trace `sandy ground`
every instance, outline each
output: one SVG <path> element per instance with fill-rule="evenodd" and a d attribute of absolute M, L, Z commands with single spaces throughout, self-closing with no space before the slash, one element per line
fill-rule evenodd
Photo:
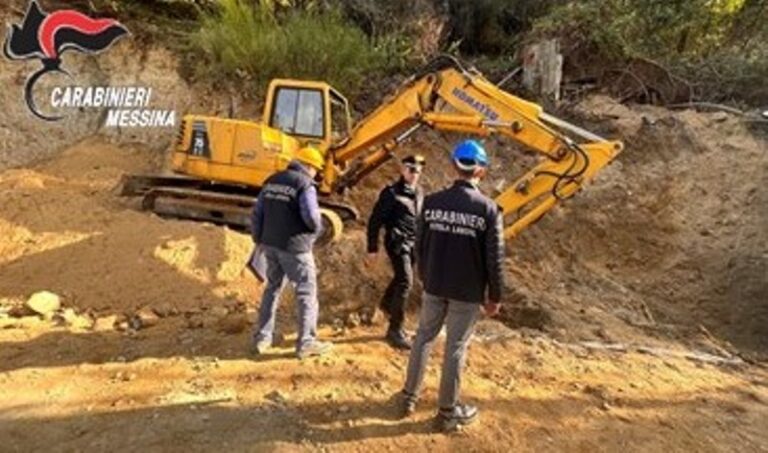
<path fill-rule="evenodd" d="M 114 189 L 123 173 L 152 171 L 159 157 L 142 147 L 114 146 L 99 138 L 86 140 L 49 161 L 0 173 L 0 437 L 3 451 L 210 451 L 379 450 L 532 451 L 768 451 L 768 373 L 761 358 L 766 344 L 765 325 L 765 197 L 753 188 L 765 178 L 765 143 L 730 123 L 707 115 L 674 116 L 697 137 L 686 142 L 662 122 L 643 132 L 637 112 L 611 111 L 612 128 L 623 127 L 630 144 L 626 156 L 586 193 L 552 214 L 510 246 L 510 275 L 526 298 L 525 304 L 509 308 L 501 322 L 484 320 L 472 348 L 464 386 L 465 399 L 481 406 L 481 421 L 460 434 L 448 436 L 431 431 L 440 354 L 433 357 L 424 401 L 414 418 L 396 421 L 390 398 L 402 385 L 406 357 L 379 342 L 382 325 L 358 326 L 358 308 L 373 305 L 386 282 L 386 265 L 361 272 L 362 231 L 352 228 L 343 243 L 319 253 L 324 337 L 337 342 L 336 352 L 326 358 L 298 361 L 291 355 L 292 305 L 287 296 L 279 321 L 286 338 L 274 354 L 256 359 L 246 356 L 249 326 L 261 287 L 242 268 L 251 246 L 248 236 L 210 225 L 164 219 L 136 210 L 136 200 L 118 198 Z M 27 297 L 42 289 L 59 294 L 64 308 L 50 320 L 23 311 Z M 393 173 L 390 166 L 349 196 L 365 209 L 381 183 Z M 438 164 L 428 169 L 427 186 L 445 184 L 445 167 Z M 450 143 L 429 138 L 413 147 L 434 146 L 433 159 Z M 491 188 L 502 176 L 498 167 L 486 185 Z M 642 114 L 654 121 L 667 118 L 651 110 Z"/>
<path fill-rule="evenodd" d="M 5 451 L 212 451 L 294 451 L 298 450 L 387 451 L 434 449 L 438 451 L 713 451 L 768 451 L 768 375 L 754 368 L 720 369 L 683 360 L 635 354 L 597 354 L 558 345 L 546 338 L 516 336 L 473 343 L 464 386 L 465 399 L 480 404 L 482 420 L 458 435 L 435 434 L 431 426 L 439 361 L 433 359 L 422 404 L 414 417 L 397 421 L 390 398 L 402 383 L 406 356 L 391 351 L 378 340 L 378 331 L 360 328 L 336 337 L 337 351 L 327 358 L 299 362 L 291 356 L 290 343 L 265 358 L 251 360 L 242 354 L 247 334 L 227 335 L 208 328 L 188 331 L 184 322 L 176 319 L 131 336 L 113 331 L 77 333 L 48 327 L 26 327 L 23 333 L 5 329 L 2 334 L 0 386 L 0 433 Z"/>

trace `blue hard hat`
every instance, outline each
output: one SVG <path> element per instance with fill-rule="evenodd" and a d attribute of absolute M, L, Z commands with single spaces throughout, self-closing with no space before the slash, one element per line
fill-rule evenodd
<path fill-rule="evenodd" d="M 483 146 L 477 140 L 467 140 L 458 144 L 454 149 L 452 158 L 457 166 L 464 170 L 473 170 L 479 166 L 484 167 L 488 166 L 488 159 L 487 154 Z"/>

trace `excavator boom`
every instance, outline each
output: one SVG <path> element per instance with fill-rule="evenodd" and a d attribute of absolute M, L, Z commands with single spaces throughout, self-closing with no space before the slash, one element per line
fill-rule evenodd
<path fill-rule="evenodd" d="M 346 170 L 337 175 L 327 170 L 323 188 L 339 192 L 353 185 L 392 157 L 395 149 L 405 138 L 421 126 L 485 137 L 494 134 L 505 136 L 542 155 L 540 162 L 497 196 L 496 201 L 504 211 L 506 220 L 505 236 L 513 237 L 548 211 L 560 200 L 570 197 L 590 180 L 623 149 L 621 142 L 607 140 L 579 127 L 545 113 L 541 106 L 510 94 L 487 80 L 478 71 L 465 69 L 454 58 L 444 57 L 430 65 L 423 73 L 405 82 L 397 92 L 355 127 L 349 140 L 333 150 L 332 159 L 337 165 L 344 166 L 355 160 Z"/>

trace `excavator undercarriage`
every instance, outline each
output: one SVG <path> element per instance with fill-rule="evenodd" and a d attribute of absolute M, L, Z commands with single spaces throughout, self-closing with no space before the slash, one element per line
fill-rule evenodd
<path fill-rule="evenodd" d="M 124 175 L 120 184 L 120 196 L 141 197 L 141 209 L 155 213 L 162 217 L 208 222 L 247 232 L 250 228 L 250 216 L 259 191 L 258 188 L 217 183 L 184 176 Z M 343 223 L 358 221 L 359 214 L 355 207 L 321 198 L 320 203 L 324 227 L 324 233 L 319 240 L 320 244 L 338 240 L 343 229 Z"/>

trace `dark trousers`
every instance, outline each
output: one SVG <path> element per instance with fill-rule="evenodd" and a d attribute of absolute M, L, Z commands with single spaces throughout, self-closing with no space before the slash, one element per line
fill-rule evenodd
<path fill-rule="evenodd" d="M 410 250 L 405 250 L 401 247 L 395 248 L 387 248 L 387 253 L 393 269 L 394 274 L 392 279 L 386 289 L 381 302 L 381 307 L 390 317 L 390 323 L 389 330 L 393 331 L 400 330 L 403 326 L 405 315 L 405 305 L 413 284 L 413 256 Z"/>

